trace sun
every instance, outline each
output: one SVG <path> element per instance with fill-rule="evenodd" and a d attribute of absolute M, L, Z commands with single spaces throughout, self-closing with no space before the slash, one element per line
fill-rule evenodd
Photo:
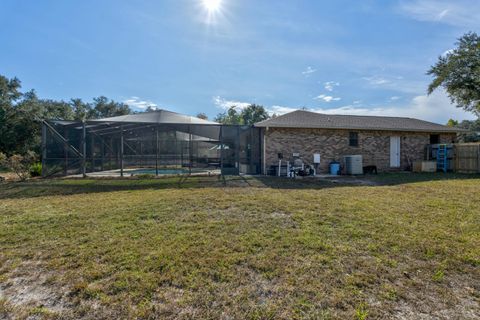
<path fill-rule="evenodd" d="M 202 0 L 204 6 L 207 10 L 211 12 L 218 11 L 220 8 L 222 0 Z"/>

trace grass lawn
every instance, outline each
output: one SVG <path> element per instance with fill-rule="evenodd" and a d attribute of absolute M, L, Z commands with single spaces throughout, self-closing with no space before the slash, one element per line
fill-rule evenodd
<path fill-rule="evenodd" d="M 194 319 L 475 319 L 480 318 L 480 176 L 391 174 L 368 179 L 371 185 L 348 179 L 339 181 L 298 180 L 294 181 L 276 178 L 229 178 L 225 183 L 216 177 L 194 177 L 180 184 L 178 178 L 123 180 L 55 180 L 0 184 L 0 318 L 93 319 Z"/>

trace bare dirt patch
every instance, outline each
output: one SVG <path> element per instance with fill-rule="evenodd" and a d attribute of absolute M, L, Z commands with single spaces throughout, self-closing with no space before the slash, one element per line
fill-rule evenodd
<path fill-rule="evenodd" d="M 412 278 L 413 281 L 417 281 L 422 288 L 418 290 L 406 290 L 404 293 L 404 299 L 400 299 L 394 306 L 391 318 L 401 320 L 414 319 L 480 319 L 480 299 L 479 282 L 469 277 L 459 277 L 457 276 L 445 281 L 445 284 L 437 287 L 431 284 L 425 283 L 418 279 Z"/>
<path fill-rule="evenodd" d="M 3 276 L 6 280 L 0 283 L 0 298 L 8 303 L 12 308 L 17 310 L 17 312 L 22 310 L 30 313 L 36 310 L 43 313 L 60 313 L 68 308 L 69 304 L 66 301 L 67 288 L 60 288 L 51 283 L 51 279 L 55 276 L 53 272 L 49 272 L 45 270 L 40 262 L 26 262 L 7 274 Z"/>

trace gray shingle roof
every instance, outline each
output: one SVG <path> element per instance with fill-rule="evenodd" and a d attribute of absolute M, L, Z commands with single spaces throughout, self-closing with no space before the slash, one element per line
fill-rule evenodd
<path fill-rule="evenodd" d="M 365 130 L 400 131 L 427 132 L 433 132 L 437 133 L 446 132 L 463 132 L 464 130 L 450 127 L 417 119 L 398 117 L 368 116 L 346 115 L 331 115 L 323 114 L 301 110 L 297 110 L 290 113 L 286 114 L 270 119 L 256 123 L 255 126 L 260 127 L 304 128 L 344 129 Z"/>

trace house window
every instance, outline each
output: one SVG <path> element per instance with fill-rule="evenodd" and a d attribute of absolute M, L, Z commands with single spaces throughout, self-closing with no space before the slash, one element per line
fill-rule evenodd
<path fill-rule="evenodd" d="M 358 146 L 358 132 L 350 132 L 349 135 L 349 146 L 356 147 Z"/>
<path fill-rule="evenodd" d="M 438 134 L 433 134 L 431 135 L 430 136 L 430 144 L 436 144 L 440 143 L 440 135 Z"/>

